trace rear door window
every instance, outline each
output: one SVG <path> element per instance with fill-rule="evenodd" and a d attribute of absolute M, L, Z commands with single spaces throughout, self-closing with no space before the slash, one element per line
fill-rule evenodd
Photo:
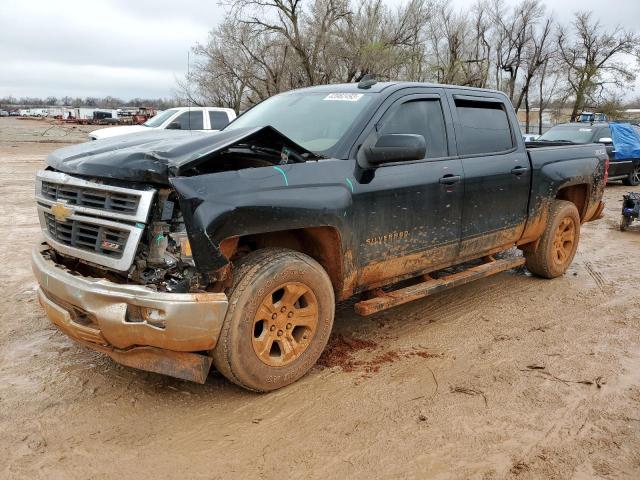
<path fill-rule="evenodd" d="M 460 99 L 456 99 L 455 104 L 460 126 L 460 136 L 457 140 L 459 153 L 463 155 L 486 154 L 503 152 L 512 149 L 514 145 L 508 116 L 502 103 L 494 102 L 473 101 Z"/>
<path fill-rule="evenodd" d="M 448 156 L 447 138 L 444 117 L 440 101 L 436 99 L 419 99 L 405 102 L 391 112 L 387 118 L 383 119 L 378 135 L 393 134 L 418 134 L 424 137 L 427 148 L 426 158 L 435 158 Z"/>
<path fill-rule="evenodd" d="M 210 128 L 214 130 L 220 130 L 224 128 L 229 122 L 229 118 L 227 113 L 223 111 L 208 111 L 210 122 Z"/>
<path fill-rule="evenodd" d="M 203 111 L 189 111 L 191 112 L 186 112 L 178 116 L 172 123 L 179 123 L 182 130 L 203 130 Z"/>

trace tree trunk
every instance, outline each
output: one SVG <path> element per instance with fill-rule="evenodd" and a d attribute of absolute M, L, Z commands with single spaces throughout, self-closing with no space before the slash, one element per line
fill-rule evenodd
<path fill-rule="evenodd" d="M 530 133 L 530 108 L 528 90 L 525 94 L 524 100 L 525 106 L 525 133 Z"/>
<path fill-rule="evenodd" d="M 576 93 L 576 97 L 572 111 L 571 118 L 571 122 L 575 121 L 578 117 L 579 113 L 581 113 L 584 107 L 585 97 L 583 89 L 580 87 Z"/>

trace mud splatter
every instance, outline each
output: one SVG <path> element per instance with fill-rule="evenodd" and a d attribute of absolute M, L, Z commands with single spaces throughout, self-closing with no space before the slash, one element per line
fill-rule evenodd
<path fill-rule="evenodd" d="M 390 350 L 380 353 L 371 359 L 358 358 L 358 353 L 363 351 L 370 352 L 382 349 L 382 345 L 372 341 L 336 334 L 330 339 L 329 343 L 317 363 L 320 367 L 329 368 L 337 367 L 346 372 L 351 372 L 358 371 L 366 374 L 377 373 L 383 365 L 393 363 L 400 359 L 417 356 L 425 359 L 432 358 L 442 357 L 443 354 L 428 351 L 422 347 L 414 347 L 410 350 Z"/>
<path fill-rule="evenodd" d="M 377 342 L 345 336 L 338 334 L 331 337 L 327 346 L 316 364 L 326 368 L 339 367 L 344 371 L 349 372 L 354 371 L 362 362 L 355 361 L 355 354 L 360 351 L 365 350 L 372 351 L 381 347 Z"/>

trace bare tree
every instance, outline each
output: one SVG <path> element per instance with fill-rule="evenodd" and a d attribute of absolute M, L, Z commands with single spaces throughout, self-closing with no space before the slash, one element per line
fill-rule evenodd
<path fill-rule="evenodd" d="M 392 8 L 383 0 L 229 0 L 227 20 L 210 32 L 207 42 L 194 46 L 195 60 L 187 78 L 178 82 L 181 97 L 193 103 L 222 105 L 240 110 L 280 92 L 309 85 L 359 81 L 365 74 L 375 74 L 379 80 L 427 81 L 499 89 L 509 96 L 516 110 L 525 106 L 528 127 L 532 100 L 539 105 L 539 126 L 545 109 L 572 99 L 575 114 L 584 104 L 610 98 L 612 86 L 620 85 L 632 78 L 634 71 L 623 55 L 637 51 L 639 38 L 618 29 L 604 34 L 598 23 L 591 21 L 590 14 L 578 14 L 573 29 L 558 26 L 546 15 L 542 0 L 519 0 L 511 6 L 504 0 L 479 0 L 466 10 L 456 9 L 445 0 L 408 0 Z"/>
<path fill-rule="evenodd" d="M 232 14 L 242 23 L 253 26 L 259 31 L 281 37 L 288 43 L 297 56 L 304 75 L 299 81 L 299 86 L 314 85 L 322 79 L 322 69 L 319 61 L 321 53 L 328 44 L 331 37 L 330 33 L 338 22 L 347 17 L 350 13 L 348 0 L 316 0 L 312 5 L 308 13 L 304 11 L 302 0 L 235 0 L 231 3 L 232 9 Z"/>
<path fill-rule="evenodd" d="M 566 78 L 574 98 L 571 118 L 575 119 L 584 107 L 586 102 L 602 95 L 607 85 L 620 86 L 635 79 L 635 71 L 629 64 L 624 62 L 622 57 L 626 54 L 635 54 L 640 44 L 640 37 L 631 32 L 624 31 L 619 27 L 610 32 L 604 30 L 599 21 L 592 21 L 592 12 L 581 12 L 576 14 L 573 25 L 574 29 L 573 35 L 565 29 L 561 29 L 558 35 L 557 42 L 561 58 L 566 69 Z"/>

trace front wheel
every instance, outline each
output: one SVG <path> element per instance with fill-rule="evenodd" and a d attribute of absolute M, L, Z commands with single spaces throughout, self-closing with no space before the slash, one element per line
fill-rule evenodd
<path fill-rule="evenodd" d="M 546 278 L 553 278 L 563 275 L 573 260 L 578 245 L 580 234 L 580 219 L 577 207 L 571 202 L 557 199 L 550 208 L 548 222 L 537 248 L 534 252 L 525 253 L 527 269 L 536 275 Z"/>
<path fill-rule="evenodd" d="M 292 383 L 304 375 L 316 362 L 326 345 L 333 325 L 335 302 L 332 284 L 325 270 L 314 259 L 295 251 L 284 249 L 269 248 L 251 253 L 242 259 L 234 269 L 234 282 L 228 294 L 229 306 L 218 342 L 213 352 L 214 363 L 217 369 L 232 382 L 251 390 L 262 392 L 278 389 Z"/>
<path fill-rule="evenodd" d="M 625 186 L 635 186 L 640 185 L 640 163 L 636 163 L 638 164 L 635 164 L 631 173 L 629 173 L 628 177 L 623 179 L 622 182 Z"/>

